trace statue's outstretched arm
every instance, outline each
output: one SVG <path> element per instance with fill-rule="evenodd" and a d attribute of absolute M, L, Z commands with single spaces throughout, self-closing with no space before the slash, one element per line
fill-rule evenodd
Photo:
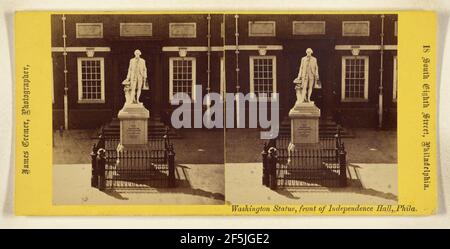
<path fill-rule="evenodd" d="M 317 59 L 316 61 L 315 74 L 317 81 L 319 79 L 318 64 Z"/>
<path fill-rule="evenodd" d="M 146 63 L 147 62 L 143 61 L 143 75 L 145 80 L 147 77 L 147 72 Z"/>
<path fill-rule="evenodd" d="M 300 79 L 302 74 L 303 62 L 303 61 L 302 59 L 299 67 L 299 70 L 297 78 Z"/>
<path fill-rule="evenodd" d="M 300 66 L 299 66 L 297 78 L 294 80 L 300 80 L 301 79 L 303 64 L 303 60 L 301 60 Z"/>
<path fill-rule="evenodd" d="M 126 80 L 127 79 L 128 81 L 131 77 L 131 72 L 132 64 L 131 66 L 132 62 L 131 64 L 132 61 L 130 60 L 128 71 Z"/>

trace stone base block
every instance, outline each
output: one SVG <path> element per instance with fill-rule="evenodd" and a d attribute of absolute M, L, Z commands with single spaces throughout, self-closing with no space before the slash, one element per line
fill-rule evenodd
<path fill-rule="evenodd" d="M 127 104 L 119 111 L 118 116 L 120 123 L 120 141 L 123 146 L 136 145 L 143 145 L 147 144 L 148 138 L 148 124 L 147 124 L 150 114 L 148 110 L 142 104 Z"/>
<path fill-rule="evenodd" d="M 310 102 L 304 103 L 297 104 L 290 110 L 289 115 L 291 122 L 291 141 L 295 146 L 302 147 L 309 144 L 315 144 L 319 142 L 319 127 L 320 109 L 315 106 L 314 102 Z"/>

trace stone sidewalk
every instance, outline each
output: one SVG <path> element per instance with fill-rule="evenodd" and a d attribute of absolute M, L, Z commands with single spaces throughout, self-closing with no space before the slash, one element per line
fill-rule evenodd
<path fill-rule="evenodd" d="M 275 191 L 268 188 L 262 185 L 262 167 L 261 163 L 235 163 L 226 165 L 225 183 L 226 189 L 225 193 L 227 202 L 233 204 L 372 204 L 376 205 L 381 204 L 397 204 L 397 164 L 365 164 L 361 163 L 348 165 L 348 173 L 350 186 L 343 188 L 331 188 L 313 187 L 282 189 Z"/>
<path fill-rule="evenodd" d="M 365 164 L 361 163 L 349 165 L 348 173 L 350 185 L 345 188 L 329 188 L 315 187 L 282 189 L 274 191 L 262 185 L 262 163 L 237 163 L 224 165 L 204 164 L 189 164 L 177 165 L 177 177 L 183 184 L 176 188 L 150 188 L 143 190 L 126 190 L 119 192 L 102 192 L 95 188 L 90 187 L 91 166 L 87 164 L 53 165 L 53 204 L 58 205 L 119 204 L 176 204 L 183 205 L 222 204 L 226 202 L 232 204 L 377 204 L 397 204 L 397 164 Z"/>
<path fill-rule="evenodd" d="M 386 131 L 382 130 L 379 131 L 371 129 L 353 129 L 355 137 L 353 138 L 344 138 L 343 140 L 347 153 L 347 161 L 352 162 L 377 163 L 382 163 L 393 164 L 397 163 L 397 132 L 393 130 Z M 260 132 L 256 129 L 228 129 L 226 133 L 226 163 L 242 163 L 261 162 L 261 153 L 263 146 L 264 140 L 260 140 Z"/>
<path fill-rule="evenodd" d="M 318 204 L 325 203 L 348 204 L 392 204 L 397 202 L 397 135 L 395 131 L 356 130 L 355 138 L 344 139 L 348 154 L 349 169 L 352 185 L 346 188 L 308 188 L 273 191 L 261 185 L 262 171 L 261 156 L 262 142 L 259 138 L 259 131 L 255 129 L 228 129 L 226 135 L 226 141 L 221 130 L 204 131 L 200 130 L 184 131 L 183 138 L 174 140 L 176 152 L 176 162 L 182 164 L 177 166 L 177 172 L 189 186 L 183 185 L 175 189 L 155 188 L 139 192 L 110 192 L 106 193 L 90 187 L 90 152 L 95 134 L 95 130 L 70 130 L 61 135 L 55 131 L 53 156 L 54 164 L 53 178 L 54 204 L 58 205 L 65 204 L 222 204 L 226 201 L 235 204 Z M 226 154 L 226 167 L 222 164 Z"/>
<path fill-rule="evenodd" d="M 171 141 L 174 145 L 176 156 L 176 160 L 184 164 L 224 164 L 224 135 L 222 130 L 211 130 L 193 129 L 178 131 L 182 134 L 182 139 L 172 139 Z M 96 141 L 97 134 L 97 130 L 68 130 L 61 133 L 58 131 L 53 131 L 53 164 L 85 164 L 90 162 L 90 154 L 93 145 Z"/>
<path fill-rule="evenodd" d="M 183 138 L 179 139 L 173 139 L 176 155 L 176 160 L 181 163 L 198 164 L 223 164 L 225 160 L 228 163 L 248 163 L 261 161 L 261 153 L 264 141 L 259 139 L 260 134 L 258 129 L 227 129 L 225 138 L 223 130 L 210 130 L 192 129 L 181 131 Z M 367 129 L 354 129 L 355 137 L 343 139 L 346 147 L 349 162 L 382 163 L 392 164 L 397 162 L 397 135 L 396 131 L 378 131 Z M 54 131 L 53 164 L 85 164 L 90 162 L 90 154 L 94 140 L 92 138 L 96 137 L 97 130 L 68 130 L 61 134 L 57 131 Z"/>
<path fill-rule="evenodd" d="M 141 190 L 125 190 L 122 192 L 103 192 L 91 187 L 91 164 L 60 164 L 58 165 L 53 165 L 53 205 L 83 205 L 106 204 L 154 204 L 203 205 L 224 204 L 224 195 L 225 191 L 224 182 L 224 166 L 220 164 L 201 164 L 195 165 L 189 164 L 177 165 L 176 174 L 182 184 L 176 188 L 148 188 Z"/>

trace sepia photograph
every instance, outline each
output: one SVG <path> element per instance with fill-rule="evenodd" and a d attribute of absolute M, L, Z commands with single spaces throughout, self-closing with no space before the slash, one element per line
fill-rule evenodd
<path fill-rule="evenodd" d="M 228 92 L 253 93 L 257 95 L 273 95 L 271 105 L 277 104 L 278 114 L 261 104 L 257 110 L 245 110 L 248 120 L 257 111 L 259 115 L 271 116 L 272 124 L 280 124 L 276 129 L 259 122 L 255 130 L 226 129 L 226 200 L 233 204 L 394 204 L 398 202 L 397 183 L 397 15 L 337 14 L 318 15 L 254 14 L 226 15 L 226 47 L 234 47 L 226 52 L 226 84 Z M 261 131 L 267 131 L 275 136 L 263 138 Z"/>
<path fill-rule="evenodd" d="M 277 204 L 397 204 L 397 14 L 209 14 L 52 14 L 51 29 L 53 84 L 53 201 L 54 205 L 97 204 Z"/>
<path fill-rule="evenodd" d="M 1 133 L 5 149 L 0 151 L 5 167 L 1 167 L 4 220 L 0 227 L 97 228 L 150 228 L 175 230 L 151 233 L 151 239 L 173 247 L 266 247 L 298 241 L 298 232 L 287 233 L 278 229 L 448 227 L 445 197 L 449 186 L 446 168 L 446 133 L 450 124 L 442 114 L 450 93 L 443 82 L 450 70 L 446 70 L 448 21 L 445 17 L 450 9 L 437 1 L 420 0 L 413 3 L 360 1 L 265 0 L 261 1 L 221 0 L 199 2 L 190 0 L 109 2 L 83 0 L 76 2 L 17 0 L 5 0 L 0 32 L 3 58 L 0 76 L 5 84 L 2 113 L 4 129 Z"/>
<path fill-rule="evenodd" d="M 71 15 L 57 14 L 51 16 L 52 34 L 53 89 L 53 201 L 55 205 L 84 204 L 224 204 L 224 133 L 222 128 L 207 129 L 193 121 L 184 127 L 174 127 L 171 121 L 172 114 L 181 104 L 170 105 L 175 96 L 180 93 L 193 101 L 184 103 L 190 113 L 203 116 L 208 106 L 202 104 L 202 94 L 197 94 L 195 85 L 202 86 L 199 91 L 204 93 L 219 92 L 224 68 L 222 51 L 223 39 L 220 32 L 223 15 L 200 14 L 196 15 L 148 14 L 119 15 L 115 14 L 94 15 L 82 14 Z"/>

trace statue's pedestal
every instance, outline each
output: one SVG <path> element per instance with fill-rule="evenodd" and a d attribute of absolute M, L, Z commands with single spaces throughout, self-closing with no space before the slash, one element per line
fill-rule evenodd
<path fill-rule="evenodd" d="M 123 108 L 119 111 L 118 116 L 120 123 L 120 142 L 122 146 L 126 147 L 133 146 L 146 145 L 148 140 L 148 127 L 147 123 L 150 115 L 149 111 L 141 104 L 125 104 Z"/>
<path fill-rule="evenodd" d="M 117 171 L 122 177 L 127 177 L 134 178 L 133 174 L 139 174 L 143 172 L 135 170 L 141 170 L 151 166 L 149 160 L 134 158 L 138 155 L 143 155 L 142 151 L 146 150 L 148 146 L 148 120 L 150 115 L 148 110 L 144 107 L 142 103 L 138 104 L 125 104 L 123 108 L 119 111 L 118 116 L 120 123 L 120 143 L 117 148 Z"/>
<path fill-rule="evenodd" d="M 307 102 L 305 103 L 296 103 L 294 107 L 290 110 L 289 115 L 291 122 L 291 143 L 296 147 L 303 147 L 306 145 L 318 144 L 319 140 L 319 127 L 320 109 L 312 102 Z"/>
<path fill-rule="evenodd" d="M 304 103 L 296 103 L 294 107 L 290 110 L 289 115 L 291 122 L 291 140 L 288 148 L 289 156 L 288 171 L 286 172 L 290 178 L 299 180 L 303 179 L 305 170 L 316 170 L 322 167 L 321 162 L 315 158 L 308 154 L 305 154 L 305 151 L 313 150 L 320 146 L 319 139 L 319 127 L 320 109 L 312 102 L 308 102 Z"/>

